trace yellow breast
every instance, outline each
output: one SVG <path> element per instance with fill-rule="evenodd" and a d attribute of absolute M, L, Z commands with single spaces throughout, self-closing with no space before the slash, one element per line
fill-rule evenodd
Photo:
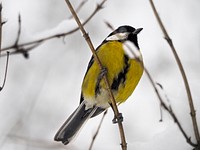
<path fill-rule="evenodd" d="M 119 86 L 116 88 L 118 89 L 114 88 L 112 90 L 115 97 L 117 103 L 121 103 L 123 102 L 131 95 L 139 81 L 141 77 L 143 72 L 143 68 L 141 64 L 137 61 L 133 59 L 129 59 L 125 61 L 125 54 L 123 48 L 123 43 L 115 41 L 105 42 L 97 51 L 97 54 L 102 64 L 107 70 L 107 75 L 110 85 L 112 85 L 114 80 L 118 79 L 118 77 L 120 73 L 122 74 L 124 69 L 128 64 L 128 69 L 126 73 L 125 74 L 124 82 L 120 82 Z M 95 60 L 88 70 L 83 81 L 82 88 L 82 94 L 84 98 L 84 100 L 91 104 L 92 105 L 97 105 L 101 107 L 108 106 L 108 102 L 110 102 L 110 100 L 104 80 L 101 80 L 98 86 L 99 90 L 97 94 L 96 88 L 97 90 L 97 80 L 99 76 L 100 72 L 100 70 L 98 65 Z"/>

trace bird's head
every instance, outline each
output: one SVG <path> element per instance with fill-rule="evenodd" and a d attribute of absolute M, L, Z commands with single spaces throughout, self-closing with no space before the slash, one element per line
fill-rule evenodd
<path fill-rule="evenodd" d="M 133 43 L 134 43 L 134 44 L 139 50 L 139 46 L 137 40 L 137 34 L 144 28 L 140 28 L 136 29 L 130 26 L 126 25 L 122 26 L 118 27 L 118 28 L 108 35 L 108 37 L 104 40 L 107 41 L 120 41 L 122 42 L 129 41 Z"/>

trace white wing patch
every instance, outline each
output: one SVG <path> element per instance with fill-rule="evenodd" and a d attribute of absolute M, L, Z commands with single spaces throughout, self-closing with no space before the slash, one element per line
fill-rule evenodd
<path fill-rule="evenodd" d="M 127 41 L 123 43 L 123 47 L 125 52 L 128 56 L 129 58 L 134 59 L 136 58 L 142 60 L 142 56 L 140 51 L 131 41 Z"/>
<path fill-rule="evenodd" d="M 106 38 L 107 41 L 119 40 L 123 40 L 127 39 L 127 38 L 129 34 L 128 32 L 123 32 L 125 33 L 117 33 Z"/>

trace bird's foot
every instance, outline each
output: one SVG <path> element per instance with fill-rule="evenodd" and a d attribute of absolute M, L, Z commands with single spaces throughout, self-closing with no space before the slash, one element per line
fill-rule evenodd
<path fill-rule="evenodd" d="M 120 123 L 118 122 L 123 122 L 123 118 L 122 113 L 119 113 L 118 116 L 114 116 L 113 121 L 112 119 L 113 124 Z"/>

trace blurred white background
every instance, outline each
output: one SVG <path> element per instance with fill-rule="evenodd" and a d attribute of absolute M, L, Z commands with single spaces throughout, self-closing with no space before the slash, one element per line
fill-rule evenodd
<path fill-rule="evenodd" d="M 88 121 L 77 138 L 69 145 L 65 146 L 52 140 L 54 135 L 65 120 L 79 104 L 79 100 L 81 83 L 89 61 L 91 53 L 81 33 L 79 31 L 64 38 L 49 40 L 30 52 L 30 56 L 27 60 L 21 55 L 13 55 L 10 57 L 8 74 L 5 88 L 0 93 L 0 150 L 23 150 L 64 149 L 73 150 L 88 149 L 101 117 L 101 115 Z M 143 55 L 145 65 L 150 72 L 156 82 L 162 84 L 173 108 L 179 119 L 184 129 L 194 142 L 195 142 L 186 93 L 181 76 L 174 58 L 170 49 L 166 42 L 153 14 L 149 1 L 145 0 L 127 0 L 123 1 L 119 0 L 108 0 L 103 7 L 85 27 L 90 36 L 96 48 L 111 31 L 103 22 L 108 21 L 116 28 L 121 25 L 130 25 L 136 28 L 144 28 L 142 32 L 138 35 L 139 44 Z M 122 112 L 124 117 L 124 127 L 128 144 L 128 149 L 135 150 L 191 150 L 192 148 L 187 143 L 176 125 L 167 112 L 163 111 L 163 122 L 159 122 L 160 118 L 160 105 L 155 93 L 145 73 L 137 88 L 128 101 L 119 107 L 120 112 Z M 195 0 L 191 1 L 185 0 L 167 0 L 163 1 L 155 0 L 155 4 L 162 19 L 182 61 L 189 81 L 197 113 L 198 124 L 200 125 L 200 91 L 200 21 L 199 17 L 200 11 L 200 0 Z M 4 48 L 13 44 L 16 39 L 18 28 L 18 14 L 21 13 L 22 25 L 22 34 L 20 37 L 20 43 L 27 42 L 56 33 L 69 31 L 77 26 L 73 19 L 69 19 L 71 15 L 64 0 L 60 1 L 56 0 L 2 0 L 3 10 L 3 21 L 7 21 L 3 26 L 3 32 L 2 47 Z M 109 110 L 93 148 L 94 150 L 111 149 L 113 150 L 120 149 L 120 138 L 117 125 L 112 125 L 113 114 L 112 110 Z M 92 12 L 100 1 L 88 0 L 87 2 L 78 14 L 83 22 Z M 5 57 L 0 57 L 0 80 L 2 84 L 5 68 Z M 73 0 L 73 5 L 76 9 L 81 1 L 77 0 Z"/>

